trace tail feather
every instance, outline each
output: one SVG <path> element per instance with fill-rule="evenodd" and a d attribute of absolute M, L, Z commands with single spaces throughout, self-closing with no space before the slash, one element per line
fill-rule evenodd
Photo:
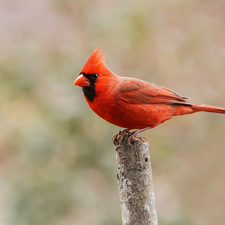
<path fill-rule="evenodd" d="M 193 104 L 191 108 L 195 111 L 203 111 L 207 112 L 218 113 L 225 114 L 225 108 L 212 106 L 200 104 Z"/>

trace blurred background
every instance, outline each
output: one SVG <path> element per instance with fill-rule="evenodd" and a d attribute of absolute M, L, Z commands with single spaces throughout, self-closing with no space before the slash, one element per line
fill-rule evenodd
<path fill-rule="evenodd" d="M 158 0 L 126 0 L 122 1 L 96 0 L 0 0 L 0 164 L 0 225 L 88 225 L 122 225 L 116 175 L 117 169 L 114 148 L 111 139 L 120 129 L 106 122 L 93 113 L 84 99 L 81 88 L 72 85 L 90 54 L 99 46 L 106 48 L 106 61 L 109 68 L 118 75 L 135 77 L 170 88 L 198 103 L 225 106 L 225 2 L 221 0 L 172 0 L 168 1 Z M 143 133 L 148 139 L 150 146 L 159 225 L 199 225 L 224 224 L 225 214 L 225 116 L 207 113 L 198 113 L 189 116 L 177 117 L 166 123 Z"/>

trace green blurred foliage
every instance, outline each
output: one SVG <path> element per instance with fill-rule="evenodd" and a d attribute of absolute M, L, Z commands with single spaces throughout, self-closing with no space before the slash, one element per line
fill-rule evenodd
<path fill-rule="evenodd" d="M 0 178 L 0 223 L 5 225 L 48 225 L 52 224 L 101 225 L 120 225 L 121 221 L 118 191 L 115 174 L 117 170 L 114 149 L 111 138 L 120 129 L 102 120 L 89 109 L 80 88 L 73 86 L 73 81 L 78 75 L 83 65 L 94 49 L 100 46 L 106 49 L 106 61 L 110 69 L 119 75 L 136 77 L 165 86 L 193 98 L 197 102 L 215 105 L 225 106 L 225 68 L 224 64 L 225 48 L 225 28 L 224 4 L 223 0 L 209 1 L 193 1 L 181 0 L 163 1 L 131 0 L 119 1 L 87 0 L 83 1 L 67 0 L 29 0 L 16 1 L 11 0 L 0 2 L 0 123 Z M 200 113 L 191 116 L 179 117 L 152 130 L 144 133 L 150 143 L 158 215 L 160 224 L 166 225 L 187 224 L 201 225 L 216 224 L 223 224 L 225 205 L 224 191 L 225 151 L 225 120 L 223 115 Z"/>

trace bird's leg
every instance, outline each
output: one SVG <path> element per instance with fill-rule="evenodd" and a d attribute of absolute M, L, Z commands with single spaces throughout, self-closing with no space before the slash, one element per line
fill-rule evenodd
<path fill-rule="evenodd" d="M 146 138 L 141 136 L 137 136 L 136 135 L 139 133 L 149 129 L 153 128 L 153 126 L 149 126 L 147 127 L 133 131 L 134 132 L 129 132 L 128 144 L 129 143 L 130 145 L 131 141 L 130 143 L 132 137 L 134 137 L 135 135 L 138 139 L 139 138 L 143 141 L 144 141 L 143 138 L 144 138 L 146 142 Z"/>

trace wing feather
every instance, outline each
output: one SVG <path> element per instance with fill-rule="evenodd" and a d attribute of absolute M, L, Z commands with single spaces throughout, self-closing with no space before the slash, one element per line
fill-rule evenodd
<path fill-rule="evenodd" d="M 121 100 L 131 104 L 166 104 L 191 105 L 191 103 L 186 102 L 187 97 L 182 96 L 175 92 L 169 89 L 153 84 L 136 79 L 132 78 L 128 79 L 130 80 L 125 80 L 119 85 L 118 90 L 118 96 L 119 94 Z"/>

